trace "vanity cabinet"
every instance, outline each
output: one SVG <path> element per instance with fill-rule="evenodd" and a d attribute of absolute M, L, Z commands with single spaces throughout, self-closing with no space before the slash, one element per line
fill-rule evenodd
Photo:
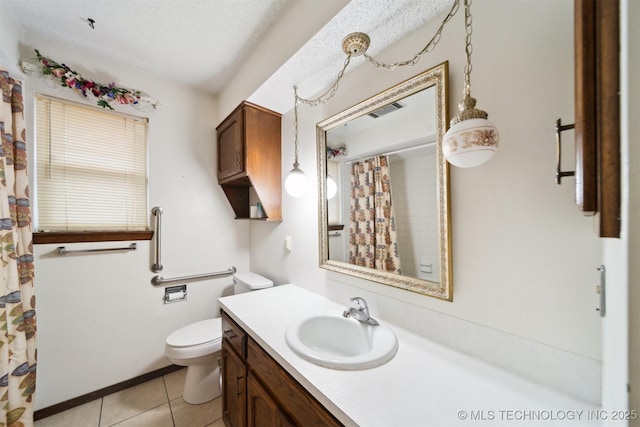
<path fill-rule="evenodd" d="M 247 388 L 246 373 L 246 368 L 244 364 L 233 351 L 231 351 L 223 345 L 222 354 L 222 372 L 223 406 L 223 415 L 226 424 L 230 426 L 243 426 L 247 425 L 245 392 Z"/>
<path fill-rule="evenodd" d="M 341 426 L 342 424 L 329 412 L 287 372 L 255 341 L 250 337 L 223 311 L 222 316 L 223 337 L 222 348 L 223 417 L 227 427 L 288 426 Z"/>
<path fill-rule="evenodd" d="M 254 375 L 250 374 L 247 381 L 247 409 L 248 419 L 247 426 L 257 426 L 292 427 L 296 425 L 289 418 L 280 408 L 277 403 L 265 389 Z"/>
<path fill-rule="evenodd" d="M 218 164 L 217 173 L 219 182 L 236 215 L 236 219 L 250 219 L 250 188 L 253 188 L 266 216 L 260 220 L 281 220 L 282 213 L 281 204 L 281 114 L 257 105 L 244 101 L 216 127 Z"/>
<path fill-rule="evenodd" d="M 223 417 L 226 425 L 236 427 L 247 426 L 246 408 L 247 370 L 244 362 L 246 345 L 246 335 L 242 329 L 226 316 L 222 316 L 222 365 L 221 369 L 223 400 Z"/>

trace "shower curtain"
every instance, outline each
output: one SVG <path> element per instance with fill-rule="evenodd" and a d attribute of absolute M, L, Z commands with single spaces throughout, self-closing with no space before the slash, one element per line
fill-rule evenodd
<path fill-rule="evenodd" d="M 349 259 L 349 263 L 379 270 L 401 274 L 401 269 L 391 193 L 388 158 L 382 155 L 351 163 L 351 189 Z"/>
<path fill-rule="evenodd" d="M 27 171 L 26 132 L 24 121 L 22 87 L 21 82 L 10 77 L 6 70 L 0 69 L 0 81 L 3 97 L 0 109 L 0 127 L 2 142 L 0 149 L 0 254 L 2 278 L 0 287 L 0 425 L 11 427 L 33 426 L 33 401 L 35 389 L 36 365 L 36 327 L 31 218 Z"/>

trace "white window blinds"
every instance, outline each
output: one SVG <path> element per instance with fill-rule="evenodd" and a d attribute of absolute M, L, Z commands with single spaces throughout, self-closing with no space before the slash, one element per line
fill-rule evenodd
<path fill-rule="evenodd" d="M 49 98 L 37 97 L 36 102 L 36 172 L 37 230 L 42 231 L 77 231 L 148 230 L 147 189 L 147 120 Z"/>

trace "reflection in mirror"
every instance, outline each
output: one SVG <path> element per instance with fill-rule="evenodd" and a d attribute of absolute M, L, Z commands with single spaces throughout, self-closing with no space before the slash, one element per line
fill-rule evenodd
<path fill-rule="evenodd" d="M 318 124 L 318 148 L 321 204 L 320 209 L 320 261 L 321 267 L 448 300 L 452 297 L 449 237 L 448 186 L 448 167 L 443 158 L 440 141 L 446 129 L 447 63 L 443 63 Z"/>

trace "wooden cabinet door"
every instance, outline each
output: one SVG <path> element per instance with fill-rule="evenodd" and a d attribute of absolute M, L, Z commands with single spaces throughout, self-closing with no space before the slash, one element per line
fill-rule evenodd
<path fill-rule="evenodd" d="M 217 135 L 218 139 L 218 181 L 224 180 L 224 179 L 241 173 L 245 171 L 244 134 L 244 129 L 243 110 L 241 109 L 226 119 L 218 129 Z"/>
<path fill-rule="evenodd" d="M 597 222 L 599 237 L 620 237 L 621 217 L 621 176 L 620 135 L 619 24 L 619 0 L 574 0 L 575 26 L 575 94 L 576 178 L 576 202 L 584 212 L 598 213 Z"/>
<path fill-rule="evenodd" d="M 247 344 L 247 354 L 246 361 L 251 371 L 251 375 L 255 375 L 267 388 L 269 394 L 290 417 L 296 425 L 305 427 L 320 426 L 324 427 L 337 426 L 343 425 L 328 411 L 263 349 L 250 337 Z"/>
<path fill-rule="evenodd" d="M 295 425 L 285 414 L 260 383 L 250 372 L 247 382 L 247 427 L 294 427 Z"/>
<path fill-rule="evenodd" d="M 246 368 L 244 364 L 234 352 L 228 348 L 223 340 L 222 355 L 222 368 L 223 392 L 223 416 L 227 425 L 231 427 L 246 427 Z"/>

